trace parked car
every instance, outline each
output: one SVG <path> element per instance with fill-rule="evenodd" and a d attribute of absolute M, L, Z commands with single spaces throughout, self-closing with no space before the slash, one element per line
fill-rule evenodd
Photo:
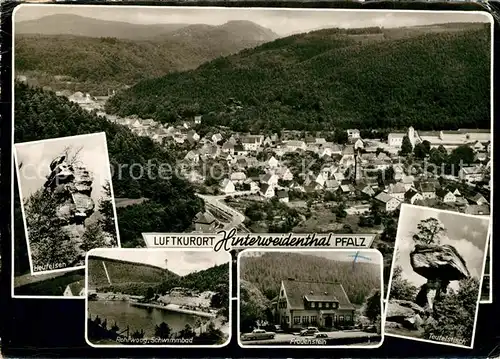
<path fill-rule="evenodd" d="M 280 325 L 275 325 L 273 326 L 272 327 L 272 331 L 276 333 L 282 333 L 284 332 Z"/>
<path fill-rule="evenodd" d="M 307 329 L 303 329 L 300 333 L 301 336 L 313 336 L 319 333 L 319 329 L 316 327 L 308 327 Z"/>
<path fill-rule="evenodd" d="M 319 332 L 315 334 L 315 338 L 328 338 L 328 334 L 327 333 Z"/>
<path fill-rule="evenodd" d="M 257 340 L 274 339 L 275 337 L 275 333 L 273 332 L 268 332 L 262 329 L 255 329 L 250 333 L 246 333 L 242 334 L 241 339 L 244 340 Z"/>

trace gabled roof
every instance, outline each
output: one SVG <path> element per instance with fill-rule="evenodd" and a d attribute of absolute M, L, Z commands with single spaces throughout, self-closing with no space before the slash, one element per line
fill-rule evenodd
<path fill-rule="evenodd" d="M 211 213 L 207 212 L 198 212 L 195 217 L 194 221 L 195 223 L 204 224 L 212 224 L 215 220 L 215 219 Z"/>
<path fill-rule="evenodd" d="M 317 295 L 330 298 L 333 300 L 338 301 L 339 305 L 339 309 L 355 309 L 348 297 L 341 283 L 337 282 L 317 282 L 294 280 L 283 280 L 283 285 L 290 305 L 290 309 L 304 309 L 304 296 L 312 296 Z"/>
<path fill-rule="evenodd" d="M 439 189 L 437 190 L 436 191 L 436 195 L 439 197 L 443 198 L 449 193 L 454 194 L 450 191 L 445 189 Z"/>
<path fill-rule="evenodd" d="M 85 287 L 83 283 L 83 281 L 78 281 L 68 285 L 72 294 L 75 296 L 79 296 L 80 293 Z"/>
<path fill-rule="evenodd" d="M 434 183 L 428 182 L 419 182 L 416 186 L 417 190 L 421 191 L 422 192 L 435 192 L 435 187 Z"/>
<path fill-rule="evenodd" d="M 375 199 L 381 202 L 386 203 L 387 203 L 392 200 L 397 200 L 397 199 L 384 192 L 381 192 L 375 196 Z"/>
<path fill-rule="evenodd" d="M 408 190 L 405 194 L 405 199 L 410 200 L 416 195 L 419 194 L 418 192 L 413 189 Z"/>

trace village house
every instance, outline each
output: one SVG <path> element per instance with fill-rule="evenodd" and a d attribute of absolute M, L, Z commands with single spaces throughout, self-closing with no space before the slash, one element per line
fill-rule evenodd
<path fill-rule="evenodd" d="M 202 116 L 200 115 L 198 115 L 194 117 L 194 123 L 197 124 L 201 124 L 202 120 Z"/>
<path fill-rule="evenodd" d="M 325 181 L 324 188 L 329 191 L 336 191 L 340 187 L 340 183 L 336 180 L 332 179 Z"/>
<path fill-rule="evenodd" d="M 219 133 L 215 134 L 211 137 L 211 139 L 212 141 L 217 144 L 218 143 L 222 141 L 223 140 L 223 136 Z"/>
<path fill-rule="evenodd" d="M 355 192 L 355 188 L 354 186 L 350 184 L 345 184 L 347 185 L 341 185 L 339 189 L 343 195 L 353 195 Z"/>
<path fill-rule="evenodd" d="M 484 173 L 482 169 L 478 166 L 473 166 L 475 167 L 463 167 L 459 170 L 458 177 L 462 180 L 464 180 L 468 182 L 478 182 L 483 180 L 484 178 Z"/>
<path fill-rule="evenodd" d="M 403 165 L 401 164 L 396 164 L 392 166 L 394 171 L 394 180 L 399 181 L 401 181 L 405 174 L 404 171 Z"/>
<path fill-rule="evenodd" d="M 197 131 L 191 130 L 187 132 L 187 140 L 191 142 L 198 142 L 200 139 L 199 133 L 198 135 L 196 132 Z"/>
<path fill-rule="evenodd" d="M 292 141 L 287 141 L 285 144 L 285 149 L 290 152 L 295 152 L 293 151 L 301 150 L 305 151 L 307 148 L 307 146 L 305 142 L 304 141 L 296 140 L 290 140 Z"/>
<path fill-rule="evenodd" d="M 436 198 L 436 189 L 434 183 L 428 182 L 419 182 L 415 184 L 416 191 L 417 189 L 424 199 L 432 199 Z"/>
<path fill-rule="evenodd" d="M 485 205 L 469 205 L 465 208 L 465 212 L 466 214 L 475 215 L 490 215 L 490 210 L 489 206 Z"/>
<path fill-rule="evenodd" d="M 281 281 L 280 291 L 276 303 L 275 314 L 277 323 L 286 328 L 293 328 L 298 329 L 313 326 L 330 329 L 336 327 L 350 325 L 354 322 L 354 318 L 355 308 L 348 298 L 342 284 L 338 282 L 313 282 L 290 279 Z"/>
<path fill-rule="evenodd" d="M 451 191 L 443 189 L 440 189 L 436 190 L 436 197 L 444 203 L 455 203 L 456 201 L 456 197 Z"/>
<path fill-rule="evenodd" d="M 409 189 L 405 194 L 405 201 L 408 203 L 413 204 L 417 201 L 423 201 L 424 199 L 422 195 L 414 189 Z"/>
<path fill-rule="evenodd" d="M 489 203 L 488 201 L 484 196 L 479 193 L 472 194 L 471 192 L 471 194 L 467 194 L 465 197 L 470 203 L 478 205 L 488 205 Z"/>
<path fill-rule="evenodd" d="M 204 212 L 198 212 L 195 217 L 194 220 L 195 231 L 201 233 L 212 233 L 214 232 L 217 225 L 217 222 L 215 218 L 210 212 L 206 211 Z"/>
<path fill-rule="evenodd" d="M 278 166 L 279 165 L 279 161 L 273 156 L 268 160 L 266 161 L 266 165 L 271 168 L 274 168 Z"/>
<path fill-rule="evenodd" d="M 260 177 L 260 182 L 269 186 L 273 187 L 277 186 L 278 182 L 278 177 L 274 174 L 269 172 L 265 174 Z"/>
<path fill-rule="evenodd" d="M 277 169 L 275 173 L 279 178 L 280 179 L 284 181 L 289 181 L 293 180 L 294 176 L 290 169 L 287 167 L 282 167 L 278 169 Z"/>
<path fill-rule="evenodd" d="M 235 146 L 232 142 L 226 141 L 222 146 L 221 151 L 224 153 L 228 153 L 232 155 L 234 155 L 235 150 Z"/>
<path fill-rule="evenodd" d="M 261 183 L 259 191 L 260 195 L 266 198 L 270 198 L 274 197 L 275 193 L 274 187 L 269 185 L 265 183 Z"/>
<path fill-rule="evenodd" d="M 244 185 L 245 184 L 250 186 L 250 191 L 255 192 L 259 191 L 259 184 L 250 178 L 248 178 L 244 181 Z"/>
<path fill-rule="evenodd" d="M 352 215 L 359 215 L 366 214 L 370 212 L 370 205 L 368 204 L 362 204 L 358 205 L 352 206 L 345 210 L 347 214 Z"/>
<path fill-rule="evenodd" d="M 289 201 L 288 191 L 284 190 L 279 190 L 276 192 L 276 196 L 280 202 L 286 203 L 290 202 Z"/>
<path fill-rule="evenodd" d="M 231 180 L 226 178 L 226 179 L 223 180 L 220 185 L 221 189 L 222 192 L 226 194 L 234 193 L 235 192 L 235 188 L 234 184 Z"/>
<path fill-rule="evenodd" d="M 239 144 L 238 144 L 234 146 L 234 154 L 240 156 L 246 156 L 248 155 L 248 151 L 243 145 Z"/>
<path fill-rule="evenodd" d="M 241 138 L 241 143 L 244 149 L 248 151 L 257 151 L 262 145 L 263 139 L 264 141 L 264 136 L 260 135 L 249 135 Z"/>
<path fill-rule="evenodd" d="M 360 137 L 360 131 L 357 129 L 348 129 L 347 131 L 348 139 L 352 140 L 355 139 L 359 139 Z"/>
<path fill-rule="evenodd" d="M 375 191 L 371 185 L 359 185 L 358 188 L 359 192 L 362 194 L 371 198 L 372 197 L 375 195 Z"/>
<path fill-rule="evenodd" d="M 235 172 L 230 175 L 230 180 L 235 184 L 243 184 L 244 182 L 247 178 L 246 174 L 243 172 Z"/>
<path fill-rule="evenodd" d="M 273 141 L 272 140 L 268 135 L 264 140 L 262 144 L 262 146 L 267 147 L 269 147 L 273 145 Z"/>
<path fill-rule="evenodd" d="M 66 297 L 71 296 L 85 296 L 85 286 L 83 281 L 77 281 L 66 286 L 66 287 L 62 295 Z"/>
<path fill-rule="evenodd" d="M 409 175 L 406 175 L 402 176 L 400 183 L 403 184 L 403 185 L 407 191 L 414 186 L 415 179 L 414 176 Z"/>
<path fill-rule="evenodd" d="M 400 183 L 395 183 L 397 184 L 391 184 L 389 185 L 387 193 L 402 202 L 403 202 L 405 198 L 406 189 L 404 185 Z"/>
<path fill-rule="evenodd" d="M 480 141 L 476 141 L 472 147 L 476 152 L 484 151 L 486 149 L 485 145 L 483 145 Z"/>
<path fill-rule="evenodd" d="M 401 203 L 399 200 L 384 192 L 380 193 L 374 197 L 376 201 L 374 202 L 378 205 L 384 210 L 388 212 L 391 212 L 399 208 L 399 207 Z"/>
<path fill-rule="evenodd" d="M 354 148 L 355 150 L 359 150 L 364 149 L 364 143 L 361 139 L 357 139 L 355 143 L 354 144 Z"/>

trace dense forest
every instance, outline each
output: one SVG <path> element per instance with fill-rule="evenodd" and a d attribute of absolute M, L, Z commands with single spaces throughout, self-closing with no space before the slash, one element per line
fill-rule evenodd
<path fill-rule="evenodd" d="M 109 157 L 112 169 L 123 168 L 121 172 L 115 171 L 112 182 L 115 197 L 148 198 L 145 202 L 117 209 L 121 243 L 123 247 L 134 247 L 143 245 L 142 232 L 183 232 L 190 226 L 195 214 L 202 209 L 204 203 L 194 195 L 194 190 L 188 182 L 176 176 L 168 177 L 160 173 L 161 169 L 160 164 L 168 164 L 175 169 L 173 157 L 149 138 L 136 136 L 126 128 L 112 123 L 104 118 L 87 112 L 75 104 L 52 93 L 20 84 L 15 85 L 15 143 L 100 132 L 106 132 Z M 20 207 L 16 198 L 15 220 L 16 254 L 25 247 L 25 239 Z M 29 266 L 26 262 L 16 266 L 16 274 L 20 275 L 29 271 Z M 144 174 L 140 176 L 140 172 L 133 172 L 132 168 L 142 169 Z"/>
<path fill-rule="evenodd" d="M 278 295 L 281 281 L 291 277 L 298 280 L 331 282 L 337 280 L 342 284 L 351 302 L 361 304 L 369 293 L 374 289 L 380 288 L 380 273 L 377 265 L 358 262 L 353 266 L 352 261 L 335 261 L 319 256 L 291 253 L 265 253 L 261 256 L 254 256 L 250 257 L 244 256 L 240 259 L 240 278 L 251 283 L 258 289 L 270 300 Z"/>
<path fill-rule="evenodd" d="M 133 282 L 124 280 L 120 283 L 116 283 L 112 281 L 112 285 L 103 285 L 97 288 L 98 291 L 104 291 L 119 292 L 134 295 L 142 295 L 146 296 L 150 293 L 164 294 L 174 287 L 181 287 L 193 289 L 200 291 L 212 291 L 222 293 L 224 297 L 229 297 L 229 264 L 223 264 L 203 270 L 191 273 L 185 276 L 168 275 L 160 281 L 155 281 Z M 122 274 L 121 278 L 130 278 L 130 273 Z M 140 274 L 136 277 L 140 278 Z"/>
<path fill-rule="evenodd" d="M 127 85 L 132 85 L 142 79 L 153 78 L 173 72 L 193 69 L 205 62 L 221 56 L 227 56 L 249 47 L 253 47 L 276 38 L 276 34 L 251 22 L 239 21 L 218 26 L 200 25 L 187 25 L 164 33 L 152 31 L 148 38 L 143 30 L 141 39 L 133 39 L 130 31 L 123 31 L 129 38 L 120 38 L 112 31 L 108 37 L 99 36 L 91 37 L 68 35 L 43 35 L 27 34 L 17 35 L 15 41 L 15 64 L 16 72 L 35 79 L 40 86 L 49 86 L 54 90 L 66 89 L 90 92 L 94 95 L 107 95 L 108 89 L 117 89 Z M 89 35 L 96 32 L 88 30 Z"/>
<path fill-rule="evenodd" d="M 113 259 L 96 256 L 89 256 L 88 263 L 88 274 L 89 272 L 88 282 L 89 288 L 94 289 L 97 287 L 109 285 L 106 273 L 104 269 L 105 265 L 112 284 L 142 283 L 157 284 L 170 278 L 177 278 L 178 275 L 168 270 L 156 266 Z"/>
<path fill-rule="evenodd" d="M 295 129 L 293 130 L 331 130 L 337 127 L 378 128 L 401 128 L 418 124 L 418 129 L 455 129 L 461 127 L 490 127 L 490 37 L 489 24 L 475 24 L 460 31 L 452 27 L 449 31 L 421 31 L 405 37 L 392 36 L 395 30 L 368 29 L 355 32 L 336 29 L 329 29 L 282 38 L 230 56 L 218 58 L 201 66 L 195 70 L 172 74 L 156 79 L 145 80 L 111 98 L 107 105 L 107 110 L 122 115 L 136 114 L 145 118 L 152 117 L 162 122 L 171 122 L 179 116 L 187 117 L 201 113 L 205 124 L 230 126 L 233 130 L 244 131 Z"/>

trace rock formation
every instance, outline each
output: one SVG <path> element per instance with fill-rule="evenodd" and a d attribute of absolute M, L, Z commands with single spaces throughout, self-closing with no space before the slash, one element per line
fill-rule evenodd
<path fill-rule="evenodd" d="M 94 200 L 90 197 L 92 190 L 92 184 L 93 180 L 91 174 L 87 171 L 85 167 L 68 164 L 65 156 L 59 156 L 52 161 L 50 165 L 50 172 L 44 185 L 46 189 L 50 191 L 56 196 L 58 205 L 56 209 L 56 215 L 63 230 L 67 232 L 72 240 L 80 241 L 85 229 L 85 220 L 94 213 L 95 205 Z"/>
<path fill-rule="evenodd" d="M 440 299 L 446 292 L 450 281 L 461 280 L 469 277 L 470 275 L 464 260 L 453 246 L 447 245 L 417 244 L 414 249 L 410 254 L 410 262 L 414 271 L 427 279 L 427 283 L 422 286 L 416 298 L 416 303 L 430 311 L 434 311 L 434 302 Z"/>

